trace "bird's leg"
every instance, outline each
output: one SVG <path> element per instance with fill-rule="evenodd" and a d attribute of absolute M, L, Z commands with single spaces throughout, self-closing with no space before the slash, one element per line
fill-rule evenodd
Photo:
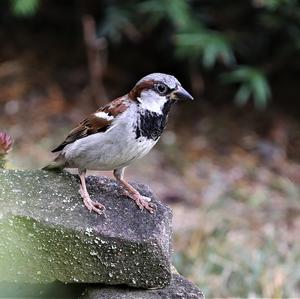
<path fill-rule="evenodd" d="M 134 200 L 135 202 L 142 211 L 144 208 L 153 214 L 156 209 L 156 205 L 152 203 L 150 203 L 151 199 L 151 198 L 144 196 L 143 196 L 134 188 L 127 182 L 123 179 L 124 172 L 124 168 L 119 168 L 121 169 L 115 169 L 114 171 L 114 175 L 115 177 L 122 185 L 124 187 L 126 196 L 127 196 Z"/>
<path fill-rule="evenodd" d="M 105 206 L 100 203 L 91 200 L 91 199 L 87 190 L 85 179 L 86 170 L 79 170 L 79 175 L 81 183 L 79 192 L 83 200 L 83 202 L 86 207 L 90 212 L 93 211 L 97 213 L 98 214 L 103 214 L 103 213 L 105 210 Z"/>

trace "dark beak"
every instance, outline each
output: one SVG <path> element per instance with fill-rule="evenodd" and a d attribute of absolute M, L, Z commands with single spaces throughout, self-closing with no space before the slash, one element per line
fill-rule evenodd
<path fill-rule="evenodd" d="M 171 93 L 171 99 L 176 100 L 192 100 L 194 99 L 183 87 L 179 86 Z"/>

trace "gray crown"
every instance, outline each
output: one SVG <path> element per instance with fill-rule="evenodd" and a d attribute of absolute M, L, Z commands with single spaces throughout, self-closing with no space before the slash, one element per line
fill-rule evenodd
<path fill-rule="evenodd" d="M 140 80 L 138 81 L 136 85 L 144 81 L 147 81 L 152 80 L 161 82 L 167 85 L 170 89 L 174 89 L 177 86 L 181 86 L 180 82 L 173 76 L 168 74 L 160 73 L 153 73 L 144 77 Z"/>

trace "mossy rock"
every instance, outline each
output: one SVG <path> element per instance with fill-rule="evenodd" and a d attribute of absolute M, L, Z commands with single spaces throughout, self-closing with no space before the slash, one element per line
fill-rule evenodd
<path fill-rule="evenodd" d="M 145 211 L 139 210 L 133 201 L 122 195 L 122 190 L 115 180 L 102 177 L 89 177 L 86 182 L 92 198 L 104 204 L 107 208 L 105 216 L 91 213 L 84 207 L 78 192 L 79 184 L 77 177 L 66 172 L 54 173 L 41 170 L 30 171 L 10 170 L 0 169 L 0 282 L 33 283 L 49 283 L 55 281 L 59 281 L 67 283 L 90 283 L 123 284 L 135 287 L 150 288 L 161 288 L 168 285 L 171 279 L 170 260 L 171 242 L 171 212 L 169 208 L 157 200 L 146 186 L 140 185 L 135 185 L 143 195 L 149 196 L 157 206 L 157 212 L 153 215 Z"/>

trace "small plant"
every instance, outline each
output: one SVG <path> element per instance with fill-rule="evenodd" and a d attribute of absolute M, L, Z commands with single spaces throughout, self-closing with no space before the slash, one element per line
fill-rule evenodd
<path fill-rule="evenodd" d="M 0 131 L 0 168 L 4 168 L 6 160 L 5 159 L 6 156 L 11 149 L 12 149 L 13 141 L 12 137 L 7 134 L 7 133 Z"/>

